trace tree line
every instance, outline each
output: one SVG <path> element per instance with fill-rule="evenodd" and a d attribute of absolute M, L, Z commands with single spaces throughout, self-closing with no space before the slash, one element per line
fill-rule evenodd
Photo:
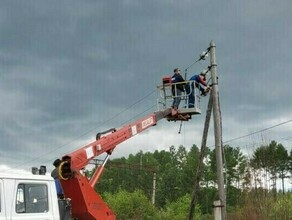
<path fill-rule="evenodd" d="M 130 154 L 127 158 L 123 157 L 110 160 L 100 181 L 96 186 L 96 190 L 118 210 L 119 205 L 115 199 L 121 197 L 120 202 L 124 202 L 132 196 L 141 196 L 147 200 L 149 205 L 155 198 L 155 205 L 151 206 L 160 211 L 159 217 L 152 218 L 154 214 L 149 214 L 149 219 L 163 219 L 163 216 L 171 215 L 173 220 L 175 218 L 173 213 L 168 213 L 167 210 L 176 210 L 175 207 L 185 209 L 179 211 L 177 219 L 186 219 L 188 206 L 190 203 L 190 196 L 193 190 L 194 179 L 199 159 L 200 151 L 195 144 L 188 150 L 183 146 L 170 146 L 168 150 L 149 152 L 145 152 L 141 151 L 135 154 Z M 225 144 L 223 157 L 225 162 L 225 179 L 227 210 L 229 215 L 233 213 L 243 216 L 243 210 L 249 207 L 253 209 L 253 202 L 257 203 L 258 199 L 267 198 L 275 200 L 286 191 L 285 186 L 285 179 L 289 178 L 292 172 L 292 150 L 289 152 L 282 144 L 272 141 L 269 144 L 261 146 L 255 149 L 249 158 L 239 147 L 233 147 Z M 212 212 L 212 207 L 213 201 L 218 199 L 217 189 L 216 158 L 215 149 L 207 148 L 206 156 L 204 160 L 204 165 L 202 169 L 202 176 L 198 198 L 198 207 L 197 219 L 203 219 L 202 216 L 210 216 Z M 145 217 L 128 217 L 123 218 L 120 210 L 117 219 L 148 219 Z M 267 219 L 267 213 L 258 213 L 258 211 L 254 210 L 256 216 L 259 220 L 262 214 Z M 281 188 L 277 188 L 276 181 L 281 179 L 282 183 Z M 132 213 L 129 209 L 127 213 Z M 286 213 L 281 210 L 281 214 Z M 266 204 L 262 205 L 267 208 Z"/>

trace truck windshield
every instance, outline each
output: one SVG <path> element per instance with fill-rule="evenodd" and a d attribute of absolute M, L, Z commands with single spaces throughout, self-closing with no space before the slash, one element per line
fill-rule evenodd
<path fill-rule="evenodd" d="M 48 212 L 48 207 L 49 209 L 48 202 L 48 194 L 47 185 L 45 184 L 19 184 L 18 186 L 16 198 L 16 213 L 37 213 Z"/>

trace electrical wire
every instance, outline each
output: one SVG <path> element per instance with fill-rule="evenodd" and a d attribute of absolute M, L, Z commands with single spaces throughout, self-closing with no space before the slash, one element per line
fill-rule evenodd
<path fill-rule="evenodd" d="M 72 140 L 58 147 L 54 148 L 51 150 L 37 156 L 33 159 L 31 159 L 15 166 L 11 168 L 17 168 L 25 165 L 34 161 L 36 161 L 62 148 L 63 148 L 68 145 L 73 143 L 86 135 L 100 127 L 105 124 L 111 121 L 130 109 L 137 104 L 141 102 L 148 97 L 153 94 L 156 90 L 153 90 L 145 96 L 140 99 L 122 111 L 110 118 L 106 120 L 102 123 L 96 127 L 93 128 L 78 136 Z M 201 56 L 200 59 L 199 59 L 190 65 L 186 68 L 186 71 L 192 66 L 201 60 Z M 152 108 L 153 108 L 153 106 L 148 109 L 137 115 L 140 115 Z M 132 118 L 129 120 L 128 121 L 132 120 Z M 136 115 L 135 117 L 137 117 Z"/>
<path fill-rule="evenodd" d="M 54 148 L 51 150 L 39 155 L 34 158 L 17 165 L 11 168 L 17 168 L 29 163 L 36 161 L 62 148 L 63 148 L 68 145 L 73 143 L 91 132 L 111 121 L 130 109 L 134 106 L 141 102 L 148 97 L 153 94 L 156 90 L 152 90 L 152 91 L 143 97 L 126 108 L 112 117 L 106 120 L 97 126 L 91 129 L 80 135 L 68 142 L 58 147 Z M 223 144 L 229 143 L 255 134 L 280 126 L 288 123 L 292 121 L 292 119 L 287 121 L 286 121 L 267 128 L 262 129 L 258 131 L 234 138 L 223 142 Z M 199 61 L 202 59 L 198 59 L 187 67 L 185 70 L 186 71 L 191 67 L 197 63 L 199 63 L 202 67 L 202 65 Z M 138 114 L 135 117 L 137 117 L 141 115 L 154 107 L 156 105 L 154 105 L 149 108 Z M 126 121 L 126 122 L 131 121 L 134 117 L 132 117 L 132 118 Z"/>
<path fill-rule="evenodd" d="M 27 164 L 41 159 L 42 158 L 43 158 L 49 154 L 50 154 L 57 151 L 58 150 L 65 147 L 66 146 L 71 144 L 88 134 L 93 131 L 105 124 L 111 121 L 119 116 L 130 109 L 134 106 L 141 102 L 148 97 L 153 94 L 156 90 L 153 90 L 146 95 L 123 110 L 112 117 L 106 120 L 97 126 L 76 137 L 68 142 L 60 146 L 54 148 L 39 155 L 34 157 L 34 159 L 30 159 L 24 162 L 10 168 L 12 169 L 21 167 Z M 146 111 L 149 110 L 148 108 Z M 150 107 L 153 108 L 153 107 L 154 106 Z M 143 112 L 145 112 L 144 110 Z M 46 162 L 48 162 L 47 160 Z"/>
<path fill-rule="evenodd" d="M 232 142 L 246 137 L 259 133 L 261 133 L 261 132 L 269 130 L 282 125 L 292 122 L 292 119 L 288 120 L 284 122 L 282 122 L 278 124 L 265 128 L 251 133 L 241 136 L 225 141 L 222 143 L 224 144 Z"/>
<path fill-rule="evenodd" d="M 22 166 L 33 161 L 36 161 L 62 148 L 63 148 L 68 145 L 73 143 L 86 135 L 100 127 L 105 124 L 111 121 L 130 109 L 134 106 L 141 102 L 148 97 L 153 94 L 156 90 L 153 90 L 145 96 L 140 99 L 134 103 L 112 117 L 106 120 L 102 123 L 96 127 L 93 128 L 78 136 L 72 140 L 62 145 L 35 157 L 34 159 L 30 159 L 29 161 L 22 163 L 14 167 L 15 168 Z M 186 71 L 191 67 L 203 59 L 202 58 L 201 56 L 199 59 L 194 62 L 185 69 Z M 155 106 L 151 106 L 151 107 L 142 112 L 134 117 L 133 117 L 127 121 L 131 121 L 133 118 L 137 117 L 142 114 L 154 107 Z"/>
<path fill-rule="evenodd" d="M 93 131 L 116 118 L 123 113 L 127 111 L 137 104 L 139 103 L 151 95 L 156 91 L 154 90 L 153 90 L 142 98 L 140 99 L 112 117 L 106 120 L 96 127 L 89 130 L 81 135 L 66 143 L 62 145 L 44 153 L 35 157 L 34 159 L 31 159 L 15 166 L 11 167 L 11 169 L 16 168 L 22 167 L 23 166 L 34 161 L 36 161 L 48 155 L 49 154 L 54 152 L 61 148 L 73 143 L 82 137 Z M 223 142 L 223 144 L 225 144 L 244 138 L 251 136 L 255 134 L 263 132 L 286 124 L 292 122 L 292 119 L 291 119 L 284 122 L 279 123 L 275 125 L 259 130 L 251 133 L 234 138 L 231 139 Z M 130 121 L 135 117 L 137 117 L 141 115 L 154 107 L 156 105 L 153 105 L 147 109 L 128 120 L 123 123 L 126 123 Z M 222 151 L 223 155 L 225 155 L 224 151 L 223 153 Z"/>

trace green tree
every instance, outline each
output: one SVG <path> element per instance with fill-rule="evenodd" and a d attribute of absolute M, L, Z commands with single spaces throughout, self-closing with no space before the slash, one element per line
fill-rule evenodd
<path fill-rule="evenodd" d="M 178 220 L 187 219 L 188 215 L 188 211 L 190 202 L 191 202 L 191 198 L 189 194 L 187 194 L 183 196 L 172 202 L 168 202 L 165 207 L 164 211 L 161 215 L 161 220 L 170 220 L 168 219 L 174 220 Z M 202 219 L 202 215 L 199 204 L 195 208 L 194 220 L 200 220 Z"/>
<path fill-rule="evenodd" d="M 184 163 L 182 175 L 182 182 L 181 186 L 187 193 L 191 193 L 193 189 L 194 180 L 197 169 L 199 157 L 200 152 L 199 151 L 198 147 L 195 145 L 193 145 L 190 150 L 187 154 L 186 162 Z"/>
<path fill-rule="evenodd" d="M 173 194 L 177 184 L 176 183 L 177 180 L 175 175 L 177 170 L 175 164 L 173 160 L 173 154 L 176 148 L 172 147 L 172 152 L 163 150 L 159 152 L 159 151 L 156 150 L 153 154 L 154 159 L 155 158 L 158 163 L 157 181 L 156 200 L 156 206 L 161 207 L 162 207 L 166 204 L 166 200 L 168 199 L 172 199 L 170 194 Z"/>
<path fill-rule="evenodd" d="M 104 173 L 102 175 L 100 179 L 98 184 L 95 187 L 96 191 L 100 192 L 98 193 L 107 192 L 116 193 L 120 188 L 129 190 L 134 188 L 135 187 L 132 182 L 133 171 L 128 169 L 122 169 L 117 166 L 113 166 L 116 164 L 127 164 L 127 159 L 123 157 L 122 158 L 112 159 L 114 160 L 109 160 L 105 167 Z"/>
<path fill-rule="evenodd" d="M 284 179 L 286 178 L 287 174 L 289 171 L 289 158 L 287 150 L 286 150 L 282 144 L 279 144 L 275 141 L 271 141 L 269 145 L 263 146 L 260 147 L 256 149 L 253 155 L 253 157 L 251 161 L 251 165 L 255 168 L 261 170 L 261 169 L 265 171 L 266 175 L 269 173 L 273 182 L 274 187 L 276 187 L 276 181 L 278 177 L 281 178 L 282 182 L 282 189 L 284 193 Z"/>
<path fill-rule="evenodd" d="M 252 158 L 251 163 L 254 168 L 259 169 L 267 169 L 268 165 L 268 160 L 269 154 L 268 156 L 267 146 L 263 146 L 263 145 L 261 146 L 255 150 L 252 156 Z"/>
<path fill-rule="evenodd" d="M 187 158 L 188 154 L 186 149 L 183 146 L 179 146 L 177 150 L 174 146 L 171 146 L 168 153 L 164 152 L 161 152 L 160 158 L 163 158 L 163 164 L 159 161 L 160 164 L 158 176 L 159 176 L 157 183 L 157 202 L 160 207 L 163 207 L 167 201 L 171 202 L 182 196 L 186 193 L 186 189 L 184 188 L 185 184 L 185 180 L 184 175 L 185 169 L 187 162 Z"/>
<path fill-rule="evenodd" d="M 227 186 L 226 184 L 227 189 L 228 197 L 227 195 L 226 201 L 229 206 L 235 206 L 239 205 L 240 197 L 241 197 L 240 190 L 238 189 L 240 185 L 240 181 L 242 181 L 244 175 L 247 168 L 247 160 L 246 158 L 240 150 L 239 148 L 234 148 L 228 145 L 224 145 L 224 152 L 225 164 L 227 172 Z M 217 180 L 217 176 L 215 175 L 217 171 L 216 168 L 216 154 L 215 149 L 210 153 L 210 157 L 211 169 L 214 174 L 213 178 L 215 178 L 214 181 L 215 183 Z"/>
<path fill-rule="evenodd" d="M 206 150 L 205 156 L 206 154 L 205 164 L 204 162 L 205 166 L 203 168 L 202 182 L 201 185 L 207 187 L 208 189 L 210 185 L 211 186 L 215 185 L 217 179 L 216 168 L 216 157 L 215 152 L 211 151 L 208 147 Z"/>
<path fill-rule="evenodd" d="M 247 159 L 240 150 L 240 148 L 232 148 L 231 146 L 227 145 L 225 145 L 224 148 L 225 157 L 226 161 L 227 171 L 227 180 L 229 185 L 232 185 L 239 188 L 240 186 L 240 182 L 245 174 L 245 172 L 247 168 Z"/>
<path fill-rule="evenodd" d="M 257 189 L 257 183 L 260 183 L 261 185 L 262 179 L 257 176 L 260 175 L 262 171 L 264 172 L 266 177 L 267 177 L 269 163 L 268 159 L 269 157 L 269 153 L 267 150 L 267 146 L 262 145 L 255 150 L 250 161 L 250 164 L 254 171 L 256 181 L 255 182 L 256 185 L 255 186 Z M 258 171 L 259 173 L 256 172 Z"/>
<path fill-rule="evenodd" d="M 240 181 L 244 175 L 247 168 L 247 159 L 243 154 L 238 147 L 234 148 L 228 145 L 224 145 L 224 152 L 225 164 L 227 172 L 227 184 L 229 185 L 238 186 Z M 211 169 L 213 172 L 215 174 L 217 173 L 216 166 L 217 168 L 216 159 L 216 155 L 215 148 L 212 152 L 211 150 L 210 157 Z M 213 177 L 215 182 L 216 182 L 217 176 L 215 175 Z"/>
<path fill-rule="evenodd" d="M 119 190 L 117 193 L 113 194 L 109 193 L 105 193 L 104 195 L 104 199 L 107 203 L 114 211 L 116 213 L 117 219 L 118 220 L 135 220 L 139 219 L 148 220 L 158 219 L 158 212 L 153 206 L 145 195 L 140 191 L 128 192 L 124 190 Z"/>
<path fill-rule="evenodd" d="M 276 147 L 275 155 L 276 159 L 275 161 L 276 171 L 279 175 L 278 176 L 282 181 L 282 189 L 283 193 L 285 192 L 284 183 L 284 179 L 287 178 L 287 174 L 289 171 L 289 158 L 287 150 L 286 150 L 282 144 L 277 144 Z"/>

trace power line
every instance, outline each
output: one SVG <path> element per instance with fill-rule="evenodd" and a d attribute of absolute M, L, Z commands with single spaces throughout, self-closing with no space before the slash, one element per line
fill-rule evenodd
<path fill-rule="evenodd" d="M 33 159 L 31 159 L 16 166 L 14 168 L 20 167 L 33 161 L 39 160 L 40 159 L 68 145 L 73 143 L 91 132 L 98 129 L 100 127 L 111 121 L 130 109 L 134 106 L 141 102 L 148 97 L 153 94 L 156 90 L 153 90 L 147 94 L 143 97 L 132 104 L 120 112 L 108 119 L 103 122 L 97 126 L 76 137 L 70 141 L 58 147 L 51 149 L 51 150 L 37 156 Z M 248 134 L 238 137 L 231 139 L 227 141 L 223 142 L 224 144 L 244 138 L 261 132 L 280 126 L 288 123 L 292 121 L 292 119 L 287 121 L 286 121 L 270 127 Z M 139 114 L 126 121 L 129 121 L 138 116 L 144 113 L 150 109 L 154 107 L 152 105 L 151 107 L 143 111 L 143 112 Z M 186 70 L 187 70 L 194 65 L 198 63 L 202 66 L 199 59 L 187 67 Z"/>
<path fill-rule="evenodd" d="M 147 94 L 143 97 L 132 104 L 120 112 L 108 119 L 103 122 L 99 125 L 95 127 L 76 137 L 70 141 L 58 147 L 52 149 L 52 150 L 44 152 L 44 153 L 37 156 L 24 162 L 13 167 L 11 168 L 18 168 L 23 166 L 27 164 L 38 160 L 68 145 L 73 143 L 79 139 L 83 137 L 93 131 L 105 124 L 111 121 L 119 116 L 130 109 L 134 106 L 141 102 L 148 97 L 153 94 L 156 90 L 153 90 Z M 146 110 L 146 111 L 150 109 L 150 108 Z M 153 107 L 154 106 L 150 107 L 153 108 Z M 145 112 L 144 110 L 143 112 Z"/>
<path fill-rule="evenodd" d="M 292 119 L 289 120 L 275 125 L 274 125 L 267 128 L 262 129 L 258 131 L 253 132 L 239 137 L 228 140 L 223 142 L 224 144 L 237 140 L 250 136 L 255 134 L 260 133 L 264 131 L 266 131 L 279 126 L 292 122 Z"/>
<path fill-rule="evenodd" d="M 56 151 L 59 149 L 71 144 L 94 130 L 111 121 L 116 118 L 123 113 L 127 111 L 137 104 L 139 103 L 151 95 L 156 91 L 154 90 L 153 90 L 142 98 L 140 99 L 112 117 L 106 120 L 99 125 L 78 136 L 72 140 L 62 145 L 44 153 L 35 157 L 34 159 L 31 159 L 16 166 L 12 167 L 13 168 L 17 168 L 34 161 L 36 161 L 41 158 L 42 158 L 47 155 Z M 263 132 L 286 124 L 292 122 L 292 119 L 279 123 L 275 125 L 259 130 L 248 134 L 231 139 L 223 142 L 223 144 L 229 143 L 237 140 L 251 136 L 255 134 Z M 154 105 L 140 113 L 125 122 L 128 122 L 146 112 L 154 107 L 156 105 Z"/>
<path fill-rule="evenodd" d="M 153 90 L 145 96 L 128 107 L 122 111 L 110 118 L 105 121 L 98 126 L 90 130 L 79 136 L 68 142 L 67 143 L 55 148 L 52 150 L 37 156 L 35 159 L 30 159 L 30 160 L 13 167 L 11 168 L 17 168 L 29 163 L 33 161 L 37 161 L 38 159 L 42 158 L 47 155 L 58 150 L 59 149 L 71 144 L 82 137 L 86 135 L 95 129 L 111 121 L 115 118 L 116 118 L 123 113 L 127 111 L 134 106 L 148 97 L 153 94 L 155 90 Z M 251 136 L 255 134 L 263 132 L 286 124 L 292 122 L 292 119 L 279 123 L 275 125 L 259 130 L 248 134 L 231 139 L 223 142 L 223 144 L 229 143 L 237 140 Z M 154 105 L 140 113 L 125 122 L 131 121 L 134 118 L 141 115 L 142 114 L 154 107 Z"/>
<path fill-rule="evenodd" d="M 93 128 L 78 136 L 66 143 L 58 147 L 54 148 L 51 150 L 37 156 L 33 159 L 31 159 L 18 165 L 13 167 L 13 168 L 17 168 L 34 161 L 36 161 L 42 158 L 47 155 L 52 153 L 68 145 L 73 143 L 79 139 L 83 137 L 93 131 L 105 124 L 111 121 L 130 109 L 134 106 L 141 102 L 148 97 L 153 94 L 156 90 L 153 90 L 146 95 L 123 110 L 112 117 L 106 120 L 99 125 Z M 134 118 L 142 114 L 152 108 L 153 108 L 153 106 L 145 110 L 141 113 L 130 119 L 127 121 L 131 121 Z M 200 58 L 201 59 L 199 59 L 186 68 L 186 70 L 195 64 L 199 61 L 203 59 L 202 54 Z"/>
<path fill-rule="evenodd" d="M 62 148 L 63 148 L 68 145 L 73 143 L 91 132 L 111 121 L 130 109 L 134 106 L 141 102 L 148 97 L 153 94 L 156 90 L 153 90 L 146 95 L 123 110 L 112 117 L 106 120 L 99 125 L 95 127 L 76 137 L 70 141 L 58 147 L 54 148 L 51 150 L 37 156 L 33 159 L 31 159 L 18 165 L 13 167 L 13 168 L 17 168 L 34 161 L 36 161 Z M 199 59 L 186 68 L 186 70 L 198 62 L 203 59 L 203 56 L 201 55 L 200 59 Z M 128 120 L 129 121 L 138 116 L 139 115 L 140 115 L 152 108 L 153 108 L 153 106 L 149 108 L 143 111 L 143 112 Z M 204 57 L 206 55 L 205 53 Z"/>

